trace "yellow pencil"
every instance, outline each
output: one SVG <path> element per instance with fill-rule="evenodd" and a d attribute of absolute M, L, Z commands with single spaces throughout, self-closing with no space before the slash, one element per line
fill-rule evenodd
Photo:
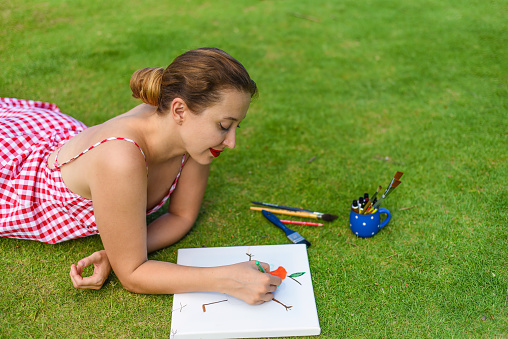
<path fill-rule="evenodd" d="M 260 211 L 265 210 L 274 213 L 294 216 L 311 218 L 318 219 L 317 215 L 310 213 L 305 212 L 289 211 L 276 209 L 257 207 L 250 207 L 251 210 Z"/>

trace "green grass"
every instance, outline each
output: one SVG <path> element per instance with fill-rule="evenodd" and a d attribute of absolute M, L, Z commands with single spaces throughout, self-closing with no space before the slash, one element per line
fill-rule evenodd
<path fill-rule="evenodd" d="M 69 114 L 92 126 L 129 109 L 138 102 L 130 98 L 129 79 L 134 70 L 151 66 L 165 66 L 185 50 L 205 46 L 221 47 L 244 63 L 261 90 L 238 134 L 237 148 L 214 161 L 202 210 L 192 231 L 180 243 L 151 255 L 152 259 L 175 261 L 177 248 L 288 243 L 284 235 L 259 214 L 249 211 L 250 199 L 306 207 L 339 215 L 338 219 L 322 228 L 293 227 L 312 243 L 309 257 L 323 338 L 356 337 L 508 337 L 508 238 L 507 234 L 508 140 L 508 6 L 505 1 L 454 0 L 274 1 L 55 1 L 0 0 L 0 95 L 53 102 Z M 74 290 L 68 276 L 70 264 L 103 247 L 98 236 L 54 245 L 0 238 L 0 337 L 170 337 L 172 296 L 135 295 L 124 290 L 113 274 L 100 291 Z M 372 239 L 358 239 L 347 228 L 350 201 L 388 182 L 397 169 L 404 172 L 401 186 L 383 203 L 392 213 L 392 221 Z"/>

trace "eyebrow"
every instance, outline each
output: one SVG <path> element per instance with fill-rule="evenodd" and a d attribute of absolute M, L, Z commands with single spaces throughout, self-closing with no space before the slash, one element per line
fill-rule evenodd
<path fill-rule="evenodd" d="M 238 121 L 238 119 L 233 117 L 224 117 L 226 118 L 223 118 L 227 120 Z"/>

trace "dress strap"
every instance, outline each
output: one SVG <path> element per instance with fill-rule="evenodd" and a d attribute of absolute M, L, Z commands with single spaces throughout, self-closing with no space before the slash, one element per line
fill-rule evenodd
<path fill-rule="evenodd" d="M 61 149 L 61 147 L 59 147 L 56 153 L 55 160 L 53 164 L 54 167 L 59 169 L 63 166 L 73 161 L 94 148 L 108 141 L 113 140 L 122 140 L 130 142 L 137 146 L 140 151 L 144 157 L 147 170 L 147 175 L 148 173 L 148 169 L 146 157 L 142 149 L 141 148 L 134 140 L 126 138 L 120 137 L 109 137 L 89 147 L 77 155 L 61 164 L 58 164 L 58 156 Z"/>

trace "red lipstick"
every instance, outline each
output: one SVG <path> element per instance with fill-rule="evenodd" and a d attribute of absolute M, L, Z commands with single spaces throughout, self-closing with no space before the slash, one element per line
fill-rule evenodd
<path fill-rule="evenodd" d="M 214 157 L 218 157 L 221 153 L 224 150 L 216 150 L 212 148 L 209 149 L 211 153 L 213 156 Z"/>

